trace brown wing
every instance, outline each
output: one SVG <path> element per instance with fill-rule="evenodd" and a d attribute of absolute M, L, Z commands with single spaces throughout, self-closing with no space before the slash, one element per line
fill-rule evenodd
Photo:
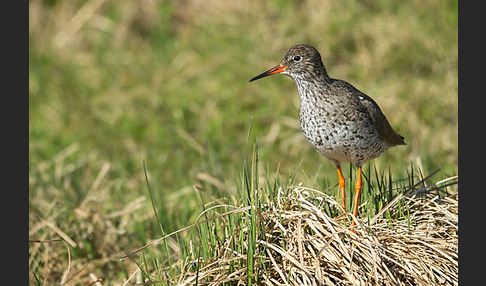
<path fill-rule="evenodd" d="M 368 114 L 378 132 L 379 138 L 390 147 L 397 145 L 405 145 L 404 137 L 396 133 L 391 126 L 383 113 L 375 101 L 371 98 L 357 89 L 352 85 L 345 81 L 336 79 L 332 79 L 333 83 L 333 88 L 340 89 L 343 91 L 336 93 L 342 96 L 346 96 L 347 104 L 355 106 Z"/>
<path fill-rule="evenodd" d="M 397 145 L 405 145 L 404 137 L 396 133 L 391 126 L 383 113 L 379 107 L 374 100 L 365 94 L 361 92 L 357 95 L 363 105 L 369 114 L 379 134 L 379 138 L 384 142 L 391 147 Z"/>

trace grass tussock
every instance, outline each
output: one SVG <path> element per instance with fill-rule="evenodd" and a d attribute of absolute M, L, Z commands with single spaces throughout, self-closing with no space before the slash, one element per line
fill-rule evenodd
<path fill-rule="evenodd" d="M 402 196 L 386 207 L 387 217 L 380 217 L 384 212 L 369 220 L 358 220 L 355 234 L 349 227 L 349 220 L 343 216 L 332 218 L 327 215 L 325 205 L 340 207 L 333 198 L 315 190 L 298 186 L 286 190 L 280 189 L 274 201 L 267 205 L 263 205 L 258 213 L 264 237 L 256 241 L 254 264 L 254 278 L 258 285 L 457 285 L 458 281 L 458 205 L 457 194 L 444 197 L 428 194 L 420 196 Z M 217 256 L 186 261 L 183 273 L 179 277 L 177 285 L 219 285 L 225 282 L 233 281 L 234 285 L 247 285 L 247 255 L 230 249 L 232 241 L 239 241 L 244 245 L 248 245 L 249 229 L 243 229 L 231 236 L 216 249 Z M 403 218 L 404 209 L 409 214 Z"/>

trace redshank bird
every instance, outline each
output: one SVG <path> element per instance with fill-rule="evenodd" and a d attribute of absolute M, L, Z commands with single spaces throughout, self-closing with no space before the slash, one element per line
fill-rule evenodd
<path fill-rule="evenodd" d="M 336 165 L 339 178 L 343 209 L 346 210 L 345 201 L 345 180 L 341 171 L 340 162 L 350 162 L 358 168 L 358 177 L 355 185 L 356 193 L 354 204 L 353 215 L 357 218 L 359 200 L 362 187 L 362 167 L 364 163 L 379 156 L 390 147 L 398 145 L 405 145 L 404 138 L 393 130 L 382 111 L 374 100 L 344 80 L 329 78 L 319 52 L 311 45 L 299 44 L 286 51 L 280 64 L 249 80 L 250 82 L 267 76 L 280 73 L 291 77 L 296 82 L 301 101 L 299 108 L 299 119 L 302 131 L 304 135 L 318 153 L 331 160 Z"/>

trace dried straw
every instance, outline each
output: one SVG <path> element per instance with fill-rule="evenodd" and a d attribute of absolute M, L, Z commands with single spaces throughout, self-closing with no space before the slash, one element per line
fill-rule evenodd
<path fill-rule="evenodd" d="M 332 198 L 318 191 L 298 186 L 287 190 L 279 190 L 275 201 L 260 208 L 259 217 L 264 233 L 257 242 L 255 265 L 256 280 L 259 285 L 458 285 L 458 206 L 457 193 L 441 198 L 429 192 L 418 197 L 402 196 L 387 207 L 387 219 L 379 216 L 369 220 L 356 220 L 355 234 L 349 227 L 350 223 L 349 219 L 343 216 L 331 218 L 323 211 L 325 203 L 339 209 L 339 204 Z M 234 281 L 235 285 L 247 285 L 246 255 L 230 250 L 228 241 L 217 257 L 202 259 L 198 273 L 190 272 L 188 266 L 179 278 L 179 285 L 218 285 L 223 282 Z M 233 235 L 244 235 L 243 241 L 247 243 L 247 233 L 243 231 Z M 409 216 L 397 215 L 405 210 Z M 234 241 L 242 241 L 237 236 Z M 233 272 L 229 272 L 231 263 Z M 186 266 L 192 263 L 186 262 Z"/>

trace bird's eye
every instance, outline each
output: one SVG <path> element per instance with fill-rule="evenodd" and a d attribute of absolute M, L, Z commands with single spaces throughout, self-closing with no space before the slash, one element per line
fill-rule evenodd
<path fill-rule="evenodd" d="M 293 59 L 295 62 L 300 62 L 302 59 L 302 57 L 298 55 L 296 56 L 294 56 Z"/>

